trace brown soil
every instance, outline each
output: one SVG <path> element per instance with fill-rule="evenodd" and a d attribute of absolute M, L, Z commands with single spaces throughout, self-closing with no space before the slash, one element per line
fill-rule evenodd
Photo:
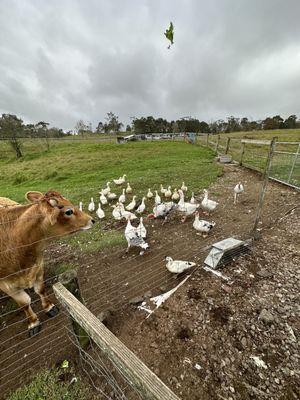
<path fill-rule="evenodd" d="M 141 256 L 135 248 L 125 255 L 125 248 L 111 248 L 92 255 L 77 254 L 66 246 L 59 248 L 55 245 L 48 251 L 49 267 L 56 266 L 58 256 L 67 261 L 80 264 L 79 281 L 82 294 L 88 308 L 97 315 L 104 310 L 110 310 L 111 314 L 105 324 L 131 349 L 169 386 L 183 399 L 248 399 L 259 398 L 292 399 L 299 397 L 296 380 L 299 363 L 296 345 L 287 330 L 289 325 L 296 336 L 300 325 L 295 312 L 297 291 L 296 268 L 299 263 L 299 249 L 296 236 L 299 231 L 298 209 L 291 211 L 299 202 L 299 196 L 293 191 L 273 183 L 269 183 L 262 218 L 262 238 L 254 244 L 251 254 L 243 255 L 221 271 L 233 280 L 233 285 L 224 284 L 221 279 L 199 268 L 181 288 L 146 320 L 144 312 L 138 310 L 136 304 L 144 298 L 159 294 L 178 284 L 182 278 L 170 274 L 165 267 L 165 256 L 202 263 L 211 244 L 228 237 L 247 238 L 253 226 L 262 179 L 255 173 L 229 165 L 224 168 L 224 173 L 210 189 L 210 197 L 219 201 L 220 205 L 212 217 L 204 217 L 216 221 L 216 227 L 206 239 L 198 235 L 192 227 L 192 219 L 182 224 L 179 216 L 174 215 L 169 223 L 162 226 L 160 221 L 147 221 L 150 250 Z M 26 327 L 22 313 L 14 313 L 3 319 L 1 327 L 10 326 L 0 332 L 0 366 L 6 368 L 0 374 L 3 390 L 11 389 L 28 380 L 32 371 L 75 356 L 75 350 L 71 344 L 59 346 L 67 341 L 66 331 L 62 329 L 60 338 L 55 333 L 61 326 L 70 324 L 63 313 L 51 320 L 45 318 L 45 329 L 35 338 L 26 340 Z M 244 183 L 245 191 L 237 205 L 233 205 L 233 186 L 240 181 Z M 270 312 L 274 320 L 267 324 L 257 318 L 264 307 Z M 267 369 L 259 369 L 250 356 L 260 356 L 267 365 Z M 258 275 L 265 270 L 265 277 Z M 201 369 L 194 368 L 197 363 Z"/>

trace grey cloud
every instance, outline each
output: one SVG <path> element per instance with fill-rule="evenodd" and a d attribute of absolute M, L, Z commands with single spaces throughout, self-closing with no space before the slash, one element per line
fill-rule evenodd
<path fill-rule="evenodd" d="M 150 115 L 161 116 L 172 119 L 190 115 L 206 120 L 221 118 L 231 115 L 259 118 L 272 114 L 300 113 L 298 97 L 300 93 L 300 27 L 298 21 L 300 2 L 296 0 L 227 0 L 199 1 L 195 0 L 155 1 L 146 0 L 120 1 L 90 0 L 86 1 L 72 0 L 44 2 L 33 0 L 22 2 L 15 0 L 0 0 L 0 112 L 9 112 L 22 115 L 25 120 L 32 121 L 45 120 L 56 126 L 71 130 L 79 118 L 92 122 L 94 126 L 111 110 L 117 113 L 123 122 L 129 122 L 131 116 Z M 163 33 L 171 19 L 175 24 L 175 44 L 169 51 Z"/>

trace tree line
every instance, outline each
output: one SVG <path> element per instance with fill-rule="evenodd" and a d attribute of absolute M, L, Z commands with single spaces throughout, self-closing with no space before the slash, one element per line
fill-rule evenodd
<path fill-rule="evenodd" d="M 285 119 L 278 115 L 272 117 L 268 117 L 263 120 L 250 120 L 246 117 L 238 118 L 231 116 L 225 120 L 221 119 L 211 122 L 201 121 L 197 118 L 185 117 L 175 120 L 169 121 L 163 118 L 156 118 L 152 116 L 142 117 L 132 117 L 132 122 L 126 126 L 126 132 L 133 132 L 138 134 L 145 133 L 169 133 L 184 132 L 207 133 L 226 133 L 242 131 L 285 129 L 289 129 L 300 128 L 300 122 L 294 114 Z M 124 128 L 124 124 L 119 121 L 119 117 L 112 112 L 108 112 L 105 118 L 104 122 L 99 122 L 94 130 L 91 123 L 80 120 L 76 123 L 74 130 L 65 132 L 59 128 L 49 126 L 48 122 L 40 121 L 35 124 L 25 124 L 22 119 L 12 114 L 3 114 L 0 118 L 0 137 L 9 139 L 11 145 L 15 152 L 17 157 L 22 157 L 22 151 L 21 144 L 18 139 L 23 137 L 36 138 L 44 138 L 49 151 L 49 138 L 59 138 L 68 135 L 80 135 L 85 136 L 91 134 L 118 134 Z"/>
<path fill-rule="evenodd" d="M 291 115 L 285 119 L 278 115 L 272 117 L 268 117 L 263 120 L 250 120 L 246 117 L 238 118 L 231 116 L 225 120 L 221 119 L 213 122 L 200 121 L 198 118 L 186 117 L 176 120 L 169 121 L 163 118 L 155 118 L 152 116 L 138 118 L 133 116 L 131 125 L 126 125 L 126 131 L 130 132 L 131 131 L 138 134 L 143 133 L 162 133 L 185 132 L 208 133 L 226 133 L 242 131 L 264 130 L 281 129 L 289 129 L 300 128 L 300 120 L 298 120 L 296 115 Z M 101 134 L 118 133 L 123 125 L 123 124 L 119 122 L 118 118 L 114 113 L 109 113 L 106 122 L 99 122 L 95 132 Z"/>

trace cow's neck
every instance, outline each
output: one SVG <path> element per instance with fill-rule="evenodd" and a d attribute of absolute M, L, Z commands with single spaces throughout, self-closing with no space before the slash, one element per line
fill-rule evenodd
<path fill-rule="evenodd" d="M 41 213 L 39 204 L 32 204 L 24 206 L 18 207 L 20 209 L 15 208 L 16 213 L 19 214 L 18 217 L 14 214 L 16 221 L 13 228 L 15 235 L 13 236 L 18 238 L 18 242 L 23 246 L 31 245 L 35 247 L 41 248 L 45 247 L 45 241 L 47 234 L 45 217 Z"/>

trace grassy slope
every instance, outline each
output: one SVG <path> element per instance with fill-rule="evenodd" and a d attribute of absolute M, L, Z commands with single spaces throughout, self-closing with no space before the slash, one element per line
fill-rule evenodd
<path fill-rule="evenodd" d="M 77 143 L 69 142 L 56 144 L 50 151 L 35 152 L 27 154 L 23 159 L 16 161 L 12 156 L 0 161 L 1 174 L 0 181 L 1 195 L 13 198 L 18 201 L 23 201 L 24 193 L 28 190 L 38 190 L 43 191 L 53 188 L 59 190 L 76 202 L 80 200 L 86 200 L 92 195 L 96 196 L 97 192 L 106 181 L 126 173 L 130 182 L 141 194 L 147 187 L 158 188 L 160 183 L 180 186 L 183 179 L 195 190 L 208 185 L 218 172 L 218 167 L 210 165 L 214 155 L 209 150 L 198 147 L 176 142 L 145 143 L 141 142 L 120 145 L 109 143 Z"/>
<path fill-rule="evenodd" d="M 126 173 L 134 191 L 140 199 L 146 192 L 147 188 L 158 189 L 161 183 L 165 185 L 170 184 L 173 188 L 181 185 L 183 179 L 190 189 L 196 192 L 210 185 L 220 172 L 220 168 L 213 162 L 214 155 L 211 150 L 198 146 L 189 145 L 182 142 L 136 142 L 119 145 L 112 143 L 92 143 L 56 142 L 51 148 L 49 152 L 41 151 L 36 146 L 35 151 L 26 151 L 23 160 L 16 161 L 10 152 L 0 163 L 0 196 L 9 197 L 22 203 L 27 190 L 38 190 L 44 192 L 51 188 L 58 190 L 77 204 L 81 199 L 86 207 L 92 195 L 98 203 L 98 192 L 105 182 Z M 93 230 L 82 235 L 77 235 L 69 239 L 69 243 L 86 251 L 92 251 L 108 246 L 119 244 L 123 241 L 123 233 L 115 232 L 104 233 L 101 229 Z M 106 206 L 105 210 L 110 220 L 112 209 Z M 120 195 L 121 189 L 112 185 L 113 190 Z M 0 155 L 2 144 L 0 141 Z"/>

